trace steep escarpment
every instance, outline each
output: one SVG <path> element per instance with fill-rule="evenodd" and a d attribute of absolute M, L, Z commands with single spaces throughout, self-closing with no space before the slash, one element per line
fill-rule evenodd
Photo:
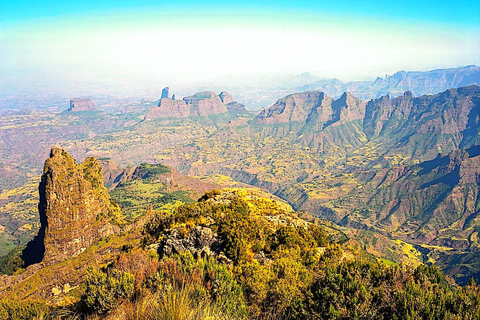
<path fill-rule="evenodd" d="M 255 124 L 276 124 L 296 122 L 300 122 L 305 126 L 302 131 L 313 128 L 321 130 L 333 125 L 338 125 L 357 120 L 362 120 L 365 114 L 365 103 L 355 97 L 351 93 L 346 92 L 337 100 L 332 99 L 322 92 L 316 91 L 293 94 L 279 100 L 273 105 L 260 113 L 255 120 Z"/>
<path fill-rule="evenodd" d="M 412 91 L 414 95 L 430 94 L 434 94 L 438 92 L 443 91 L 449 88 L 455 88 L 480 83 L 480 68 L 472 65 L 459 68 L 433 70 L 426 72 L 412 72 L 400 71 L 390 76 L 386 76 L 383 78 L 377 78 L 373 84 L 371 84 L 372 89 L 377 89 L 389 90 L 393 93 L 405 91 Z"/>
<path fill-rule="evenodd" d="M 333 209 L 325 210 L 317 203 L 318 211 L 313 208 L 313 199 L 307 199 L 301 209 L 314 209 L 318 215 L 335 221 L 346 226 L 373 228 L 383 232 L 392 234 L 396 237 L 416 243 L 450 247 L 464 250 L 471 249 L 477 250 L 479 245 L 476 234 L 480 225 L 479 215 L 480 209 L 480 146 L 475 146 L 465 150 L 457 150 L 445 156 L 439 156 L 432 160 L 411 166 L 404 166 L 388 169 L 359 172 L 352 176 L 358 187 L 335 199 Z M 337 187 L 344 188 L 348 185 L 344 182 Z"/>
<path fill-rule="evenodd" d="M 276 124 L 294 122 L 305 122 L 313 112 L 314 113 L 328 121 L 331 114 L 331 107 L 332 99 L 321 92 L 313 91 L 293 94 L 279 100 L 273 105 L 260 113 L 255 120 L 255 124 Z"/>
<path fill-rule="evenodd" d="M 50 158 L 46 160 L 39 188 L 40 201 L 38 206 L 41 225 L 39 233 L 35 239 L 27 245 L 23 257 L 27 265 L 40 262 L 47 265 L 63 261 L 82 252 L 101 238 L 116 232 L 120 229 L 116 224 L 121 222 L 119 207 L 111 203 L 107 190 L 103 184 L 103 172 L 96 158 L 87 158 L 83 163 L 79 164 L 65 151 L 59 148 L 52 148 Z"/>
<path fill-rule="evenodd" d="M 365 117 L 363 121 L 363 131 L 369 139 L 381 144 L 384 149 L 396 147 L 394 152 L 413 157 L 419 157 L 423 160 L 429 160 L 435 157 L 439 150 L 444 153 L 450 152 L 459 147 L 469 147 L 480 142 L 478 135 L 478 115 L 480 111 L 480 86 L 471 86 L 457 89 L 451 89 L 439 94 L 428 96 L 414 97 L 411 92 L 406 92 L 403 96 L 391 99 L 387 96 L 369 102 L 366 107 Z"/>
<path fill-rule="evenodd" d="M 365 103 L 355 97 L 350 92 L 345 92 L 339 99 L 335 100 L 329 97 L 322 92 L 315 91 L 293 94 L 279 100 L 273 105 L 260 113 L 253 122 L 256 125 L 260 125 L 267 136 L 282 136 L 294 134 L 296 144 L 305 145 L 322 153 L 337 149 L 342 153 L 364 144 L 366 138 L 362 131 L 362 126 L 361 122 L 365 113 Z M 282 128 L 288 128 L 282 132 Z"/>

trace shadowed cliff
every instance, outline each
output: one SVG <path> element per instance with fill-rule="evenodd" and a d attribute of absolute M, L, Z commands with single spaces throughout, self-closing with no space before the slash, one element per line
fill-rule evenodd
<path fill-rule="evenodd" d="M 38 235 L 27 245 L 22 257 L 26 266 L 41 262 L 48 264 L 62 261 L 83 251 L 102 237 L 118 232 L 120 228 L 116 225 L 121 224 L 120 210 L 117 205 L 112 204 L 106 189 L 103 184 L 103 172 L 96 158 L 87 158 L 82 164 L 78 164 L 66 151 L 55 147 L 51 151 L 50 158 L 46 160 L 39 188 L 40 201 L 38 206 L 41 226 Z"/>

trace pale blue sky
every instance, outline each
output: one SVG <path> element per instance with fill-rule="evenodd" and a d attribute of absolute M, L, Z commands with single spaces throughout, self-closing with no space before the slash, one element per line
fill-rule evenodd
<path fill-rule="evenodd" d="M 82 15 L 102 15 L 110 13 L 129 13 L 160 12 L 165 11 L 181 13 L 192 13 L 217 11 L 219 14 L 223 11 L 242 11 L 260 14 L 273 12 L 331 14 L 348 17 L 353 16 L 363 16 L 372 18 L 393 19 L 400 20 L 409 19 L 426 22 L 433 22 L 458 24 L 478 27 L 480 17 L 478 1 L 434 1 L 430 0 L 416 1 L 411 0 L 403 1 L 393 1 L 389 0 L 379 1 L 259 1 L 153 1 L 142 0 L 132 1 L 117 0 L 103 1 L 28 0 L 2 1 L 0 7 L 2 20 L 9 22 L 26 22 L 31 19 L 51 19 Z"/>

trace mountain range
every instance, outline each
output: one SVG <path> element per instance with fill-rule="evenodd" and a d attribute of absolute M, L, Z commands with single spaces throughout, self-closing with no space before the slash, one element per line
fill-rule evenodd
<path fill-rule="evenodd" d="M 373 81 L 361 81 L 343 82 L 337 79 L 316 79 L 314 82 L 315 76 L 307 73 L 299 76 L 297 80 L 306 83 L 296 87 L 300 91 L 322 91 L 333 97 L 337 97 L 346 91 L 352 92 L 357 97 L 364 100 L 378 98 L 384 95 L 388 95 L 394 97 L 401 95 L 406 91 L 411 91 L 413 95 L 418 96 L 426 94 L 433 94 L 444 91 L 448 89 L 480 84 L 480 67 L 472 65 L 463 67 L 444 69 L 439 69 L 428 71 L 400 71 L 393 74 L 382 77 L 378 77 Z"/>
<path fill-rule="evenodd" d="M 402 264 L 420 270 L 406 272 L 402 279 L 427 272 L 418 265 L 439 266 L 452 286 L 480 279 L 480 125 L 480 86 L 470 84 L 477 81 L 478 67 L 471 66 L 460 69 L 435 70 L 428 73 L 402 72 L 376 81 L 372 86 L 358 86 L 335 95 L 316 89 L 289 94 L 257 113 L 249 112 L 227 92 L 202 91 L 179 100 L 165 92 L 160 99 L 125 106 L 116 113 L 92 109 L 93 101 L 88 99 L 72 99 L 75 109 L 58 113 L 26 112 L 4 115 L 2 131 L 2 175 L 0 201 L 0 248 L 6 255 L 0 258 L 0 269 L 10 275 L 0 278 L 0 295 L 25 299 L 34 294 L 56 305 L 69 304 L 71 286 L 88 295 L 90 277 L 108 277 L 131 271 L 144 289 L 166 280 L 150 280 L 150 270 L 141 275 L 128 262 L 133 251 L 145 265 L 167 263 L 159 278 L 171 273 L 169 258 L 178 256 L 182 264 L 205 263 L 205 282 L 196 287 L 215 301 L 208 278 L 208 258 L 234 272 L 229 277 L 240 283 L 245 305 L 237 306 L 245 314 L 267 317 L 273 300 L 284 315 L 297 307 L 281 293 L 285 264 L 302 261 L 292 269 L 302 287 L 288 287 L 305 306 L 315 307 L 307 302 L 310 290 L 323 278 L 318 264 L 350 269 L 350 261 L 374 261 L 381 272 L 390 272 L 386 265 Z M 113 308 L 82 298 L 89 310 L 101 314 Z M 252 283 L 262 277 L 257 272 L 269 274 L 269 284 Z M 104 271 L 104 275 L 87 270 L 88 261 Z M 367 101 L 361 96 L 373 88 L 378 96 Z M 262 287 L 271 289 L 261 297 L 252 293 Z M 303 74 L 301 78 L 319 84 L 313 75 Z M 419 94 L 425 90 L 441 88 L 436 94 Z M 45 148 L 57 139 L 59 145 L 46 152 Z M 37 159 L 47 158 L 42 171 Z M 335 257 L 331 265 L 324 261 L 331 254 Z M 133 294 L 129 291 L 122 293 L 133 301 Z M 404 288 L 398 278 L 394 288 Z M 189 251 L 193 258 L 181 256 Z M 122 283 L 123 290 L 132 284 Z M 464 84 L 456 88 L 442 88 Z"/>
<path fill-rule="evenodd" d="M 318 216 L 349 227 L 371 229 L 411 243 L 453 248 L 463 251 L 477 250 L 478 208 L 477 198 L 479 187 L 476 179 L 480 173 L 475 164 L 478 159 L 476 152 L 479 141 L 480 86 L 470 86 L 445 91 L 439 94 L 416 97 L 409 91 L 396 98 L 385 96 L 365 103 L 347 92 L 337 99 L 332 99 L 322 92 L 315 91 L 289 95 L 249 120 L 224 127 L 208 137 L 199 139 L 162 156 L 162 160 L 189 174 L 223 174 L 242 182 L 266 189 L 289 202 L 295 209 L 308 211 Z M 183 154 L 190 154 L 187 160 Z"/>

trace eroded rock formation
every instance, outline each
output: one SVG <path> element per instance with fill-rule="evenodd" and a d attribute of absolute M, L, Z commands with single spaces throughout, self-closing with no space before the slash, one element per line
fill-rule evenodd
<path fill-rule="evenodd" d="M 230 111 L 235 112 L 241 112 L 245 111 L 244 105 L 234 102 L 232 96 L 223 90 L 219 96 L 213 92 L 207 91 L 203 92 L 199 92 L 191 96 L 185 97 L 181 100 L 169 99 L 168 94 L 164 97 L 163 93 L 157 107 L 151 108 L 145 117 L 145 120 L 148 120 L 162 118 L 185 118 L 193 116 L 205 116 L 226 113 Z"/>
<path fill-rule="evenodd" d="M 59 148 L 52 148 L 50 158 L 46 160 L 39 188 L 40 201 L 38 206 L 41 225 L 39 233 L 34 240 L 29 243 L 23 254 L 26 265 L 41 262 L 47 265 L 63 261 L 82 252 L 101 238 L 119 231 L 120 213 L 119 207 L 111 203 L 107 190 L 103 184 L 103 172 L 96 158 L 87 158 L 82 164 L 78 164 L 67 152 Z"/>
<path fill-rule="evenodd" d="M 169 98 L 169 87 L 166 87 L 162 89 L 161 99 L 165 98 Z"/>
<path fill-rule="evenodd" d="M 97 107 L 95 103 L 89 98 L 74 98 L 70 100 L 70 106 L 68 110 L 69 111 L 73 112 L 84 111 L 96 111 Z"/>
<path fill-rule="evenodd" d="M 279 100 L 273 105 L 260 113 L 254 121 L 259 124 L 271 124 L 295 122 L 321 124 L 325 127 L 336 124 L 348 122 L 362 119 L 365 113 L 365 104 L 346 91 L 339 99 L 334 100 L 323 93 L 323 92 L 313 91 L 293 94 Z"/>

